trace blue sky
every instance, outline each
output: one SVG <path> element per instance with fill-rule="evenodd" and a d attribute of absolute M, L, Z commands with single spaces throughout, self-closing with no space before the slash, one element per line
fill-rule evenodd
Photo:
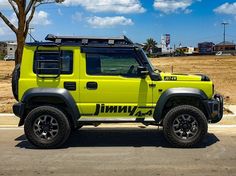
<path fill-rule="evenodd" d="M 227 40 L 236 42 L 236 0 L 66 0 L 62 5 L 41 5 L 37 10 L 31 26 L 34 27 L 33 36 L 38 40 L 43 40 L 46 34 L 50 33 L 58 35 L 112 36 L 117 36 L 125 34 L 135 42 L 145 42 L 146 39 L 151 37 L 155 39 L 160 43 L 161 34 L 171 33 L 171 45 L 179 45 L 180 43 L 184 46 L 196 46 L 198 42 L 211 41 L 217 43 L 223 41 L 223 28 L 220 22 L 229 22 L 230 25 L 227 26 Z M 0 0 L 0 10 L 10 18 L 12 23 L 16 25 L 16 19 L 8 4 L 7 0 Z M 14 39 L 14 35 L 0 20 L 0 40 L 5 40 Z"/>

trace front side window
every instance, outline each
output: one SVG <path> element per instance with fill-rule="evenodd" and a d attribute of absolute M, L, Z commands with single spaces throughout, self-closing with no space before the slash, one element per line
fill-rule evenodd
<path fill-rule="evenodd" d="M 34 72 L 40 74 L 72 74 L 73 72 L 73 52 L 71 51 L 60 51 L 62 52 L 54 51 L 37 51 L 39 52 L 35 52 L 34 68 Z"/>
<path fill-rule="evenodd" d="M 86 66 L 87 74 L 90 75 L 111 75 L 109 76 L 118 75 L 128 77 L 137 77 L 137 69 L 140 64 L 139 64 L 134 53 L 129 53 L 125 54 L 121 53 L 114 53 L 110 54 L 105 53 L 107 54 L 87 54 L 86 57 Z"/>

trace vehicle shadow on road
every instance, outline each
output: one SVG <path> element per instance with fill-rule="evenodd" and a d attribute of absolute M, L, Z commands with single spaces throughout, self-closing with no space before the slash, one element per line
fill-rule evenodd
<path fill-rule="evenodd" d="M 125 129 L 117 128 L 119 129 L 109 128 L 95 128 L 93 129 L 85 127 L 73 133 L 70 137 L 66 143 L 62 148 L 81 147 L 155 147 L 172 148 L 172 146 L 167 142 L 165 138 L 162 130 L 154 129 L 143 129 L 139 128 L 135 129 L 131 128 Z M 218 142 L 219 140 L 214 134 L 208 133 L 202 142 L 193 148 L 205 148 L 210 146 Z M 24 135 L 23 135 L 14 140 L 19 141 L 16 147 L 29 149 L 37 149 L 29 143 Z"/>

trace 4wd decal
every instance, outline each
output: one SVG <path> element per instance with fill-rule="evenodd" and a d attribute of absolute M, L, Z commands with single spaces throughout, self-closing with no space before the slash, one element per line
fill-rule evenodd
<path fill-rule="evenodd" d="M 165 76 L 164 79 L 166 81 L 177 81 L 177 77 L 175 76 Z"/>
<path fill-rule="evenodd" d="M 95 115 L 97 116 L 98 115 L 101 113 L 129 113 L 129 116 L 150 116 L 154 113 L 153 112 L 152 108 L 155 108 L 153 107 L 148 108 L 144 107 L 132 106 L 108 106 L 104 104 L 96 104 L 96 110 L 94 114 Z M 148 109 L 145 112 L 141 110 L 138 109 Z"/>

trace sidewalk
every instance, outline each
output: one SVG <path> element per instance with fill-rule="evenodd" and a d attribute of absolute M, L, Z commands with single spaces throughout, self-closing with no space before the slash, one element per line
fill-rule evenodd
<path fill-rule="evenodd" d="M 19 122 L 19 118 L 13 115 L 14 114 L 9 114 L 3 115 L 5 114 L 0 114 L 0 127 L 17 127 Z"/>

